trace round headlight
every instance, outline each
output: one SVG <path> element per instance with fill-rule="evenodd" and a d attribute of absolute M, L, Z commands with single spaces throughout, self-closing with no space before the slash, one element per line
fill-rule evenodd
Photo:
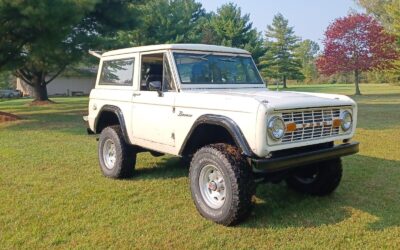
<path fill-rule="evenodd" d="M 268 128 L 269 135 L 270 135 L 272 139 L 277 140 L 281 139 L 284 136 L 285 132 L 285 124 L 281 117 L 277 116 L 273 116 L 268 122 L 267 128 Z"/>
<path fill-rule="evenodd" d="M 341 121 L 341 128 L 344 130 L 342 131 L 347 131 L 351 128 L 352 124 L 352 116 L 350 112 L 349 111 L 346 111 L 342 112 L 342 113 L 340 117 Z"/>

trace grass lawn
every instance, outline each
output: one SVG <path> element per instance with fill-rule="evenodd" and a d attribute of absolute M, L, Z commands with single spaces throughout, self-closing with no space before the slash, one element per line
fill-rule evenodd
<path fill-rule="evenodd" d="M 25 120 L 0 124 L 0 249 L 21 248 L 159 248 L 191 249 L 196 248 L 228 248 L 232 249 L 249 248 L 353 248 L 366 249 L 386 248 L 399 249 L 400 243 L 400 87 L 385 85 L 361 85 L 364 96 L 355 98 L 359 105 L 359 124 L 355 139 L 361 142 L 360 154 L 344 158 L 344 176 L 341 184 L 335 193 L 328 197 L 318 198 L 301 195 L 287 189 L 284 183 L 258 185 L 254 210 L 249 219 L 235 227 L 227 228 L 203 219 L 197 212 L 192 202 L 188 185 L 188 170 L 179 165 L 177 158 L 167 156 L 155 158 L 146 153 L 139 155 L 135 177 L 128 180 L 113 180 L 102 177 L 97 160 L 97 141 L 86 134 L 81 116 L 86 112 L 87 98 L 54 98 L 57 104 L 45 107 L 28 107 L 29 100 L 14 100 L 0 102 L 0 110 L 22 116 Z M 290 90 L 351 94 L 354 90 L 353 85 L 315 85 L 311 86 L 295 86 Z"/>

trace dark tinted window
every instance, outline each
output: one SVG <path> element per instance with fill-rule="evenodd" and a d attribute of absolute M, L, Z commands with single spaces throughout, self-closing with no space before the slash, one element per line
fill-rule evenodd
<path fill-rule="evenodd" d="M 117 60 L 103 61 L 102 72 L 101 71 L 100 84 L 103 85 L 126 85 L 131 86 L 133 83 L 133 79 L 134 59 L 132 58 L 128 59 L 121 59 Z"/>

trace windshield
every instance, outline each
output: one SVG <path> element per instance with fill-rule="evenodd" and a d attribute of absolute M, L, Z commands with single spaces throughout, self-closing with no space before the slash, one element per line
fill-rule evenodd
<path fill-rule="evenodd" d="M 238 56 L 213 55 L 209 53 L 201 54 L 174 53 L 175 60 L 179 76 L 182 84 L 263 84 L 258 72 L 251 57 L 242 56 L 236 55 Z"/>

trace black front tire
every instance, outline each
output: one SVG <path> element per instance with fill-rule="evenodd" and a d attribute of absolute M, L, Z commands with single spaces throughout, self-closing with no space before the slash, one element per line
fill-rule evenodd
<path fill-rule="evenodd" d="M 231 226 L 236 224 L 248 216 L 252 206 L 252 197 L 255 192 L 255 186 L 250 166 L 242 155 L 239 149 L 231 145 L 219 143 L 206 146 L 197 151 L 192 159 L 189 173 L 190 185 L 193 200 L 199 213 L 204 217 L 222 225 Z M 200 177 L 203 168 L 210 166 L 210 165 L 215 167 L 219 174 L 223 176 L 225 195 L 224 201 L 221 207 L 214 208 L 207 204 L 206 198 L 200 189 L 201 185 Z M 207 188 L 202 187 L 208 191 Z"/>
<path fill-rule="evenodd" d="M 136 163 L 136 153 L 132 146 L 125 143 L 120 125 L 113 126 L 107 127 L 103 129 L 100 135 L 98 147 L 98 154 L 99 158 L 100 168 L 104 176 L 117 179 L 124 178 L 128 178 L 132 176 L 134 172 L 134 168 Z M 107 157 L 110 156 L 105 156 L 105 152 L 107 152 L 106 146 L 112 144 L 114 148 L 113 153 L 113 165 L 109 161 L 107 164 Z"/>
<path fill-rule="evenodd" d="M 342 175 L 342 168 L 341 159 L 340 158 L 331 160 L 311 165 L 297 170 L 292 173 L 286 180 L 288 187 L 298 192 L 312 195 L 321 196 L 329 195 L 337 188 L 340 183 Z"/>
<path fill-rule="evenodd" d="M 179 162 L 179 164 L 183 166 L 183 167 L 188 169 L 190 166 L 193 156 L 191 155 L 187 155 L 180 157 Z"/>

